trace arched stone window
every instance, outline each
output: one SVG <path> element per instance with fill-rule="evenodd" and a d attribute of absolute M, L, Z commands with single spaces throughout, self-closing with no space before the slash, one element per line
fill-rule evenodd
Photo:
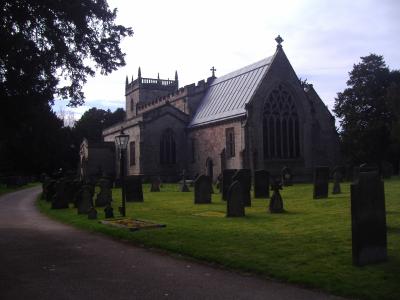
<path fill-rule="evenodd" d="M 163 164 L 175 164 L 176 162 L 176 148 L 174 136 L 172 129 L 167 129 L 162 133 L 160 143 L 160 163 Z"/>
<path fill-rule="evenodd" d="M 281 159 L 296 158 L 300 156 L 300 135 L 299 120 L 296 108 L 295 103 L 290 93 L 286 91 L 282 85 L 280 85 L 271 92 L 264 104 L 263 119 L 263 137 L 264 159 Z"/>
<path fill-rule="evenodd" d="M 130 100 L 130 111 L 132 111 L 133 113 L 134 109 L 134 103 L 132 97 Z"/>

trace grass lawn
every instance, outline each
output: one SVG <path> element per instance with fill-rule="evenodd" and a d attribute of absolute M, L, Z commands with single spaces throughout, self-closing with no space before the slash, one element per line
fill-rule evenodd
<path fill-rule="evenodd" d="M 149 247 L 154 247 L 239 270 L 319 289 L 338 295 L 355 297 L 365 299 L 400 299 L 400 177 L 385 181 L 385 189 L 388 235 L 388 262 L 364 267 L 352 266 L 350 199 L 349 183 L 342 184 L 342 195 L 330 195 L 328 199 L 320 200 L 312 200 L 312 184 L 299 184 L 285 188 L 281 193 L 284 200 L 284 207 L 287 212 L 282 214 L 269 214 L 268 209 L 268 199 L 252 199 L 252 208 L 246 208 L 246 218 L 225 218 L 226 205 L 219 194 L 213 194 L 213 204 L 193 205 L 193 193 L 179 193 L 177 185 L 164 185 L 163 192 L 157 193 L 149 193 L 149 185 L 144 185 L 144 203 L 128 203 L 126 216 L 166 224 L 167 228 L 145 230 L 133 232 L 100 224 L 81 215 L 77 215 L 75 209 L 57 210 L 49 210 L 50 204 L 39 200 L 39 208 L 52 217 L 79 227 L 103 233 Z M 113 205 L 115 213 L 120 203 L 120 189 L 113 191 Z M 99 220 L 104 218 L 103 210 L 99 208 Z"/>

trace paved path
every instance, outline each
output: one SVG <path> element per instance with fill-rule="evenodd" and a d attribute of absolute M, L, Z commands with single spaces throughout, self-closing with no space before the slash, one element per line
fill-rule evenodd
<path fill-rule="evenodd" d="M 339 299 L 334 297 L 321 293 L 223 270 L 217 269 L 190 261 L 181 260 L 116 241 L 98 234 L 92 234 L 55 222 L 40 214 L 34 206 L 34 200 L 40 192 L 40 188 L 31 188 L 0 197 L 0 299 L 114 299 L 285 299 Z"/>

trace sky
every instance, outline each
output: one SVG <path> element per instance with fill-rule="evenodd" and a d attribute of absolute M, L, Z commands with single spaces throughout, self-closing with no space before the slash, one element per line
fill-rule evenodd
<path fill-rule="evenodd" d="M 125 105 L 124 89 L 126 76 L 136 79 L 139 65 L 143 77 L 156 79 L 159 72 L 161 79 L 173 79 L 176 70 L 178 74 L 180 87 L 205 79 L 211 75 L 210 67 L 215 66 L 218 77 L 274 54 L 276 47 L 275 37 L 279 34 L 284 40 L 282 46 L 297 75 L 311 83 L 329 109 L 332 110 L 337 93 L 345 89 L 348 76 L 354 64 L 360 62 L 360 57 L 374 53 L 383 56 L 390 69 L 400 69 L 400 1 L 396 0 L 297 0 L 281 0 L 277 1 L 263 0 L 230 1 L 154 0 L 139 1 L 121 0 L 108 0 L 109 6 L 118 10 L 117 23 L 133 29 L 134 35 L 123 40 L 120 46 L 126 55 L 126 65 L 106 77 L 97 73 L 95 77 L 89 79 L 84 88 L 86 99 L 85 105 L 73 109 L 65 106 L 65 102 L 58 100 L 53 108 L 57 113 L 61 112 L 77 119 L 87 110 L 93 107 L 114 110 Z"/>

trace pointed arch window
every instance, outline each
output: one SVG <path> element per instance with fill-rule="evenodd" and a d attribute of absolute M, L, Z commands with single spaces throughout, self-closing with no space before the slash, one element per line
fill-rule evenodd
<path fill-rule="evenodd" d="M 130 100 L 130 111 L 133 112 L 134 110 L 134 102 L 132 98 Z"/>
<path fill-rule="evenodd" d="M 265 101 L 263 115 L 263 139 L 264 159 L 285 159 L 296 158 L 300 156 L 300 136 L 299 120 L 294 100 L 290 93 L 286 91 L 282 85 L 280 85 L 275 89 L 273 90 Z"/>
<path fill-rule="evenodd" d="M 176 148 L 174 134 L 172 130 L 173 129 L 167 129 L 162 133 L 160 143 L 160 163 L 163 164 L 175 164 L 176 162 Z"/>

